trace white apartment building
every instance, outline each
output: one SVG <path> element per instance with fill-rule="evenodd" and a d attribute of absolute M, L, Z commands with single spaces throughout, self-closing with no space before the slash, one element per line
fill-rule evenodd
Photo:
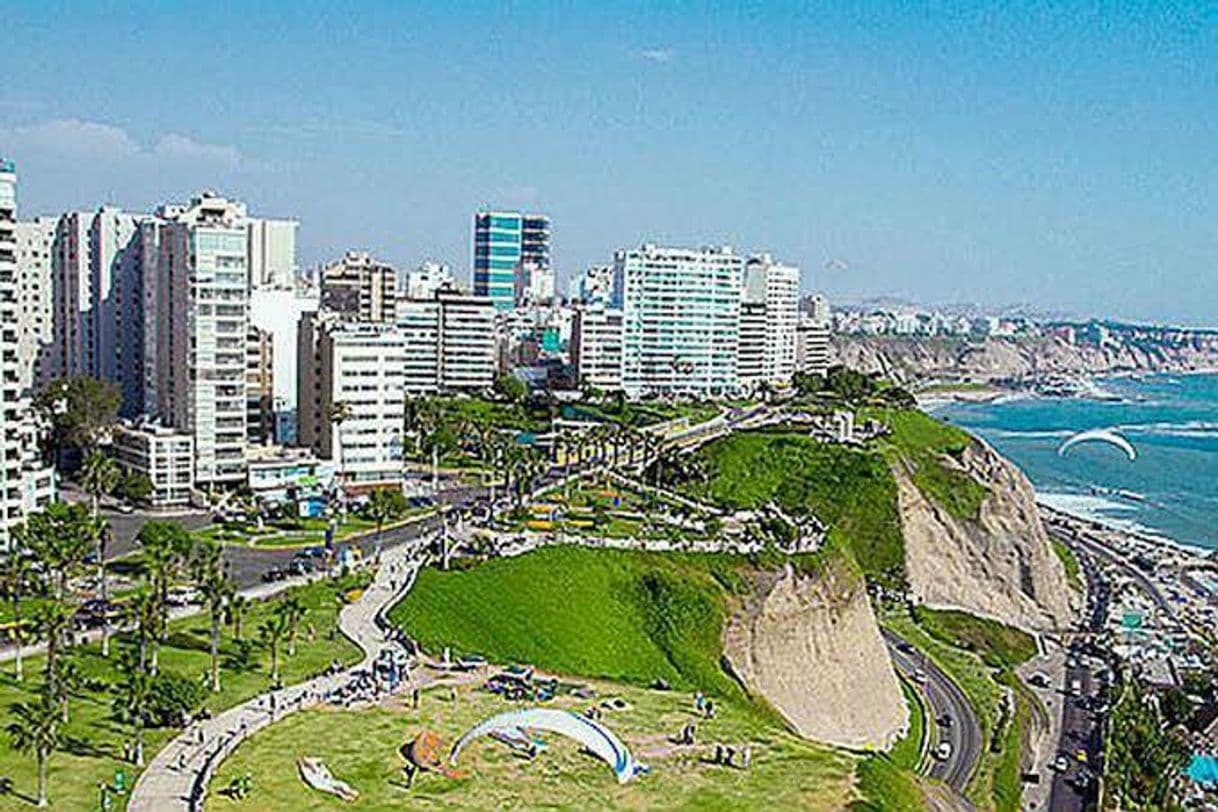
<path fill-rule="evenodd" d="M 116 428 L 113 435 L 116 460 L 125 470 L 147 476 L 152 485 L 149 501 L 152 506 L 162 508 L 189 505 L 194 484 L 194 438 L 192 434 L 153 424 L 127 424 Z"/>
<path fill-rule="evenodd" d="M 310 413 L 319 423 L 308 431 L 315 439 L 314 450 L 321 458 L 333 461 L 342 484 L 353 488 L 402 483 L 405 392 L 403 385 L 403 356 L 405 343 L 401 332 L 391 325 L 350 321 L 329 323 L 318 335 L 317 346 L 318 368 L 317 372 L 318 394 L 316 406 Z M 345 412 L 341 420 L 334 415 Z"/>
<path fill-rule="evenodd" d="M 589 305 L 594 304 L 609 305 L 612 297 L 614 273 L 614 268 L 610 265 L 602 265 L 588 267 L 583 274 L 570 280 L 568 291 L 568 297 L 573 302 L 581 302 Z"/>
<path fill-rule="evenodd" d="M 440 350 L 441 304 L 433 298 L 429 300 L 398 299 L 396 327 L 403 337 L 402 363 L 403 367 L 403 388 L 410 397 L 436 393 L 440 388 L 441 383 Z"/>
<path fill-rule="evenodd" d="M 297 274 L 296 246 L 299 223 L 293 220 L 261 219 L 249 219 L 248 226 L 248 254 L 249 286 L 251 290 L 271 289 L 294 290 Z"/>
<path fill-rule="evenodd" d="M 581 305 L 575 308 L 571 342 L 572 361 L 576 367 L 577 380 L 581 387 L 587 385 L 605 391 L 617 391 L 622 389 L 622 313 L 599 304 Z"/>
<path fill-rule="evenodd" d="M 796 335 L 800 273 L 798 268 L 777 262 L 767 253 L 750 258 L 745 265 L 741 307 L 738 371 L 741 385 L 746 391 L 755 391 L 762 386 L 777 387 L 789 386 L 796 367 Z"/>
<path fill-rule="evenodd" d="M 206 192 L 179 210 L 161 210 L 166 218 L 159 235 L 158 285 L 163 286 L 161 303 L 168 306 L 148 322 L 160 325 L 157 353 L 157 413 L 168 419 L 173 427 L 194 435 L 195 480 L 199 487 L 240 484 L 245 481 L 246 403 L 246 343 L 248 324 L 248 225 L 245 205 Z"/>
<path fill-rule="evenodd" d="M 803 314 L 797 323 L 796 342 L 796 369 L 801 372 L 824 376 L 827 372 L 830 365 L 831 353 L 831 325 L 829 321 L 817 321 L 811 315 Z"/>
<path fill-rule="evenodd" d="M 249 318 L 251 325 L 271 334 L 273 370 L 272 375 L 274 407 L 279 424 L 285 422 L 284 413 L 294 416 L 297 406 L 298 346 L 298 328 L 303 314 L 319 310 L 319 298 L 316 290 L 298 289 L 263 288 L 250 291 Z M 295 436 L 289 436 L 283 441 L 295 441 Z M 277 424 L 277 435 L 283 437 Z"/>
<path fill-rule="evenodd" d="M 453 291 L 441 291 L 436 294 L 436 301 L 440 304 L 439 347 L 440 369 L 440 389 L 447 391 L 480 391 L 488 389 L 493 385 L 497 369 L 496 336 L 496 316 L 494 302 L 485 297 L 469 295 Z"/>
<path fill-rule="evenodd" d="M 615 255 L 613 305 L 623 313 L 622 388 L 628 397 L 661 396 L 718 397 L 741 391 L 737 367 L 743 261 L 730 247 L 691 249 L 662 247 L 645 243 L 641 248 L 618 251 Z"/>
<path fill-rule="evenodd" d="M 38 455 L 36 428 L 30 406 L 27 387 L 23 385 L 21 354 L 23 321 L 19 312 L 23 296 L 19 286 L 23 275 L 19 268 L 16 230 L 17 208 L 17 179 L 15 165 L 0 158 L 0 546 L 7 546 L 12 528 L 21 522 L 29 512 L 45 507 L 55 498 L 55 481 L 53 469 L 42 465 Z"/>
<path fill-rule="evenodd" d="M 446 264 L 432 261 L 425 261 L 407 275 L 405 294 L 407 299 L 416 300 L 432 299 L 439 290 L 454 287 L 455 281 L 450 269 Z"/>
<path fill-rule="evenodd" d="M 52 257 L 58 219 L 54 217 L 39 217 L 32 220 L 14 223 L 18 276 L 18 299 L 20 380 L 24 389 L 28 390 L 49 380 L 53 371 L 53 342 L 54 338 Z"/>

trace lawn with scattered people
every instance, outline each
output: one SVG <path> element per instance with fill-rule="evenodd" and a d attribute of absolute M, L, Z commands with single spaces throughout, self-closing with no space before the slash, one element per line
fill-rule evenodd
<path fill-rule="evenodd" d="M 340 803 L 308 788 L 297 775 L 296 758 L 321 757 L 334 775 L 361 793 L 353 809 L 386 810 L 414 806 L 437 808 L 680 808 L 706 810 L 760 808 L 826 810 L 845 809 L 857 796 L 854 774 L 858 757 L 807 742 L 735 706 L 721 706 L 714 719 L 703 719 L 695 711 L 691 694 L 579 679 L 568 683 L 547 706 L 580 711 L 607 698 L 621 698 L 625 708 L 603 710 L 602 722 L 623 740 L 636 760 L 650 766 L 651 772 L 621 786 L 605 764 L 581 752 L 575 742 L 543 733 L 546 749 L 530 760 L 489 738 L 474 741 L 460 754 L 458 779 L 422 771 L 408 788 L 399 749 L 424 729 L 439 735 L 445 753 L 456 737 L 484 718 L 517 706 L 474 686 L 457 688 L 454 702 L 445 687 L 424 691 L 417 711 L 406 697 L 363 712 L 320 708 L 295 714 L 245 742 L 221 767 L 212 783 L 206 806 L 207 810 L 316 810 L 337 808 Z M 220 792 L 235 778 L 249 774 L 253 789 L 246 801 L 235 801 Z M 735 748 L 734 768 L 713 763 L 716 743 Z M 695 746 L 679 745 L 671 741 L 689 721 L 697 724 Z M 595 697 L 581 700 L 569 692 L 574 682 L 595 691 Z M 750 767 L 741 767 L 744 746 L 750 747 Z"/>
<path fill-rule="evenodd" d="M 132 641 L 124 636 L 114 642 L 110 658 L 103 658 L 96 644 L 81 645 L 70 654 L 83 680 L 69 702 L 70 722 L 62 728 L 60 745 L 49 757 L 49 794 L 53 809 L 95 809 L 99 801 L 98 781 L 113 785 L 117 771 L 123 771 L 129 787 L 138 770 L 123 758 L 125 744 L 131 740 L 131 727 L 115 720 L 116 686 L 124 679 L 118 669 L 121 650 L 132 647 Z M 328 580 L 291 590 L 308 611 L 300 623 L 295 655 L 280 654 L 282 677 L 286 683 L 299 682 L 323 670 L 336 659 L 348 664 L 359 660 L 358 650 L 336 631 L 342 593 L 364 582 L 354 578 L 340 582 Z M 277 599 L 252 602 L 242 622 L 242 640 L 235 638 L 233 626 L 224 626 L 221 638 L 221 692 L 202 691 L 203 704 L 214 712 L 228 708 L 266 689 L 269 685 L 268 653 L 258 638 L 258 626 L 270 614 Z M 177 675 L 188 681 L 201 681 L 209 669 L 209 620 L 202 614 L 171 622 L 168 640 L 159 648 L 160 673 Z M 34 756 L 15 751 L 8 736 L 0 733 L 0 774 L 12 789 L 0 798 L 0 809 L 31 809 L 37 771 Z M 24 663 L 25 681 L 16 683 L 12 661 L 0 666 L 0 708 L 7 714 L 13 703 L 34 701 L 42 681 L 43 657 L 34 657 Z M 145 732 L 145 753 L 148 758 L 178 731 L 164 727 Z M 125 796 L 119 796 L 117 809 L 125 805 Z"/>

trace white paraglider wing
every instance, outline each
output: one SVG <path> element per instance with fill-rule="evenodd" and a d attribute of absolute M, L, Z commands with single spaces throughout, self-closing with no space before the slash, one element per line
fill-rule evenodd
<path fill-rule="evenodd" d="M 450 764 L 454 765 L 461 750 L 471 741 L 496 731 L 514 731 L 521 728 L 545 730 L 571 738 L 609 765 L 614 771 L 619 783 L 625 783 L 633 778 L 637 770 L 629 749 L 610 731 L 598 722 L 565 710 L 537 708 L 531 708 L 501 713 L 485 720 L 469 730 L 454 743 L 449 758 Z"/>
<path fill-rule="evenodd" d="M 1136 460 L 1137 452 L 1133 445 L 1123 436 L 1112 429 L 1093 429 L 1080 432 L 1069 437 L 1058 449 L 1058 454 L 1063 455 L 1073 446 L 1086 442 L 1102 442 L 1110 444 L 1120 449 L 1126 454 L 1130 461 Z"/>

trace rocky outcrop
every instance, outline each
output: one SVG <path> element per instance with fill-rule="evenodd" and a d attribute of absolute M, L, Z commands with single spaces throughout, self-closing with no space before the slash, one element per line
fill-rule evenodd
<path fill-rule="evenodd" d="M 941 464 L 955 465 L 988 489 L 976 521 L 956 519 L 920 492 L 902 462 L 895 463 L 892 470 L 898 486 L 898 502 L 904 538 L 906 567 L 913 599 L 931 606 L 961 609 L 1030 630 L 1065 627 L 1073 615 L 1071 601 L 1075 599 L 1066 579 L 1063 566 L 1052 549 L 1038 513 L 1032 487 L 1019 469 L 979 439 L 966 449 L 958 461 L 945 456 Z"/>
<path fill-rule="evenodd" d="M 1103 345 L 1081 345 L 1069 343 L 1059 337 L 966 339 L 948 338 L 835 336 L 833 343 L 834 361 L 864 372 L 877 373 L 901 383 L 936 377 L 961 378 L 982 381 L 1018 379 L 1047 375 L 1079 375 L 1124 372 L 1191 372 L 1218 368 L 1218 355 L 1211 351 L 1186 344 L 1174 345 L 1114 341 Z"/>
<path fill-rule="evenodd" d="M 788 566 L 781 574 L 764 579 L 755 596 L 731 618 L 725 631 L 725 654 L 731 668 L 750 692 L 760 694 L 805 738 L 851 748 L 888 748 L 908 725 L 908 711 L 861 578 L 842 563 L 830 564 L 817 577 L 798 573 Z"/>

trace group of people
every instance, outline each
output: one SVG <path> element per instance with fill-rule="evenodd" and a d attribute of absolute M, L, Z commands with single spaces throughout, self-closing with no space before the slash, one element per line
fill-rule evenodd
<path fill-rule="evenodd" d="M 750 769 L 752 760 L 752 749 L 751 744 L 747 744 L 742 748 L 738 750 L 734 747 L 716 743 L 711 762 L 715 765 Z M 707 697 L 699 690 L 694 697 L 694 710 L 702 719 L 711 720 L 715 718 L 715 707 L 713 701 Z M 675 739 L 676 743 L 687 746 L 693 746 L 696 742 L 696 724 L 692 721 L 686 723 L 679 736 Z M 739 764 L 736 760 L 739 753 Z"/>

